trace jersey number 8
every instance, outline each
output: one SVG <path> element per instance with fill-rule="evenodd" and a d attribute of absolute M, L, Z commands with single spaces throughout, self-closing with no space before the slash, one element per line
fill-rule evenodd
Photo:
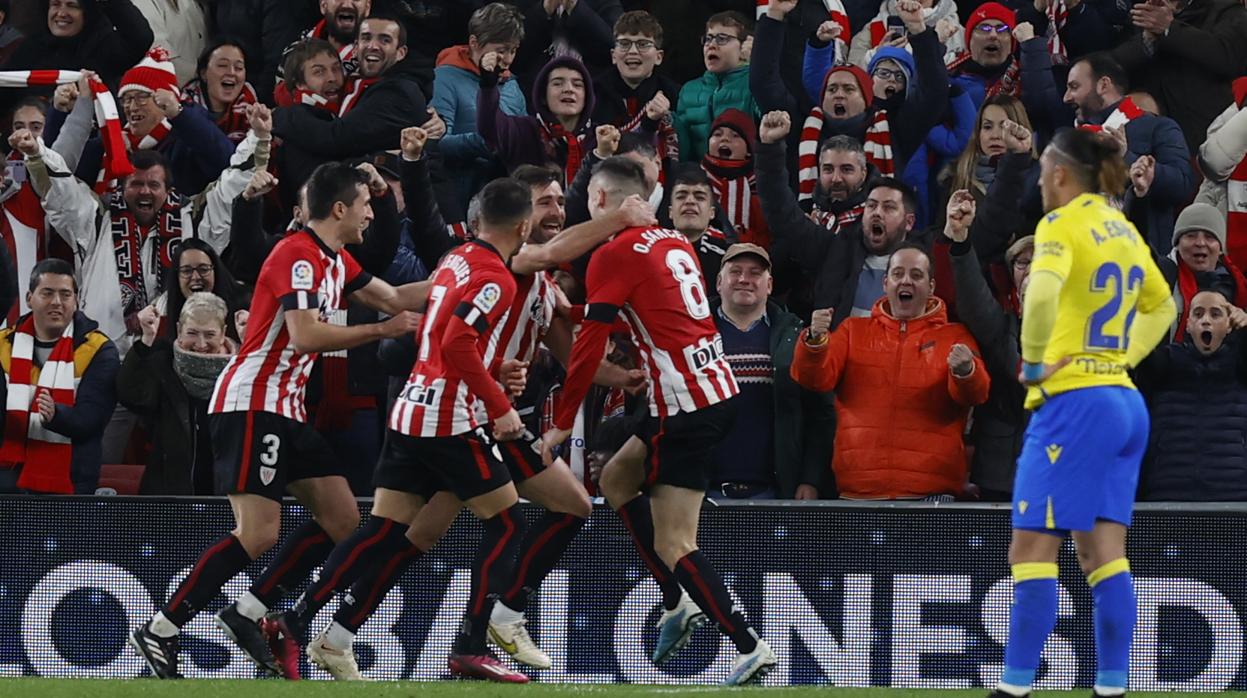
<path fill-rule="evenodd" d="M 707 295 L 704 289 L 700 267 L 690 254 L 681 249 L 673 249 L 666 254 L 665 261 L 680 286 L 680 290 L 687 309 L 690 316 L 695 319 L 704 319 L 710 317 L 710 311 Z"/>
<path fill-rule="evenodd" d="M 1105 326 L 1116 319 L 1120 313 L 1125 295 L 1135 294 L 1144 282 L 1144 270 L 1137 266 L 1131 266 L 1124 274 L 1122 269 L 1117 263 L 1108 262 L 1101 265 L 1095 272 L 1092 279 L 1091 291 L 1098 293 L 1108 292 L 1112 294 L 1108 301 L 1091 315 L 1088 321 L 1085 345 L 1090 350 L 1127 350 L 1129 341 L 1129 332 L 1137 310 L 1136 302 L 1132 299 L 1126 315 L 1119 335 L 1105 333 Z"/>

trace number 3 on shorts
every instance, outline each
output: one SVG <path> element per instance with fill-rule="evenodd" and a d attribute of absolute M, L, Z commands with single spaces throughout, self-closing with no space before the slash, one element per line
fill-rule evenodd
<path fill-rule="evenodd" d="M 279 457 L 279 451 L 281 443 L 279 435 L 269 433 L 263 436 L 261 440 L 265 450 L 259 455 L 259 460 L 262 465 L 273 467 L 278 463 Z"/>

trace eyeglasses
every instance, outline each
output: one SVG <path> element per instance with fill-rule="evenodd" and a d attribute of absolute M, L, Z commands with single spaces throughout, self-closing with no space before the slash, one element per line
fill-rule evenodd
<path fill-rule="evenodd" d="M 178 268 L 178 273 L 181 278 L 190 278 L 195 275 L 205 278 L 214 273 L 214 268 L 210 265 L 200 265 L 196 266 L 182 266 Z"/>
<path fill-rule="evenodd" d="M 1013 267 L 1020 269 L 1027 269 L 1031 266 L 1032 260 L 1027 258 L 1015 258 L 1012 263 Z"/>
<path fill-rule="evenodd" d="M 657 47 L 654 41 L 645 39 L 641 40 L 617 39 L 615 43 L 615 48 L 622 53 L 626 54 L 629 53 L 634 49 L 639 53 L 645 53 Z"/>
<path fill-rule="evenodd" d="M 890 81 L 901 82 L 905 80 L 905 75 L 903 71 L 898 69 L 878 68 L 874 71 L 873 75 L 885 81 Z"/>
<path fill-rule="evenodd" d="M 984 22 L 975 26 L 975 31 L 985 35 L 989 35 L 993 33 L 998 35 L 1007 34 L 1011 31 L 1009 27 L 1003 24 L 999 25 L 990 25 Z"/>
<path fill-rule="evenodd" d="M 152 100 L 152 95 L 140 92 L 138 93 L 130 93 L 125 95 L 120 98 L 120 104 L 124 107 L 132 105 L 140 106 L 144 106 Z"/>
<path fill-rule="evenodd" d="M 707 34 L 702 37 L 702 41 L 703 45 L 708 45 L 712 44 L 721 47 L 728 45 L 732 41 L 740 41 L 739 37 L 727 34 Z"/>

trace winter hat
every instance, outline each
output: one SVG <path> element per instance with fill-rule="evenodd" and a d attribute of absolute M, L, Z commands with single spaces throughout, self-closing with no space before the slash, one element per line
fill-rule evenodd
<path fill-rule="evenodd" d="M 872 76 L 879 63 L 884 60 L 891 60 L 898 64 L 905 74 L 907 91 L 910 88 L 916 68 L 912 55 L 905 49 L 888 46 L 878 48 L 869 63 L 867 72 Z"/>
<path fill-rule="evenodd" d="M 972 34 L 977 25 L 987 20 L 996 20 L 1002 22 L 1012 31 L 1016 26 L 1016 16 L 1014 12 L 1005 6 L 997 2 L 986 2 L 978 7 L 970 16 L 966 24 L 965 33 L 965 42 L 967 49 L 971 41 Z"/>
<path fill-rule="evenodd" d="M 728 127 L 740 135 L 745 140 L 749 156 L 754 153 L 757 127 L 752 117 L 740 109 L 730 108 L 721 113 L 712 124 L 711 133 L 721 127 Z"/>
<path fill-rule="evenodd" d="M 588 69 L 582 61 L 572 55 L 564 55 L 553 58 L 542 67 L 537 76 L 532 88 L 531 94 L 532 104 L 537 105 L 538 111 L 549 118 L 549 107 L 546 100 L 546 88 L 552 72 L 558 68 L 570 68 L 580 73 L 584 81 L 585 97 L 584 109 L 579 126 L 583 125 L 593 113 L 595 108 L 595 96 L 592 78 Z"/>
<path fill-rule="evenodd" d="M 137 91 L 152 94 L 159 90 L 167 90 L 176 95 L 180 94 L 175 68 L 167 50 L 159 46 L 154 46 L 140 62 L 124 74 L 117 95 L 119 99 L 128 92 Z"/>
<path fill-rule="evenodd" d="M 1172 239 L 1172 244 L 1176 246 L 1180 238 L 1188 232 L 1207 231 L 1216 237 L 1224 251 L 1227 243 L 1226 224 L 1226 216 L 1219 211 L 1215 206 L 1205 203 L 1193 203 L 1182 211 L 1178 217 L 1176 222 Z"/>
<path fill-rule="evenodd" d="M 842 65 L 834 67 L 828 71 L 824 78 L 822 90 L 818 96 L 817 103 L 821 105 L 822 101 L 822 97 L 826 92 L 831 76 L 838 72 L 849 72 L 855 79 L 864 98 L 866 107 L 869 108 L 873 100 L 873 82 L 868 73 L 855 65 Z"/>

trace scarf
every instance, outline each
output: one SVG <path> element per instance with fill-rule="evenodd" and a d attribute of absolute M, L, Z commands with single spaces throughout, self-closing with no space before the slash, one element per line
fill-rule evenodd
<path fill-rule="evenodd" d="M 1053 65 L 1065 65 L 1069 62 L 1066 48 L 1060 36 L 1060 31 L 1064 29 L 1068 20 L 1069 10 L 1065 0 L 1049 0 L 1046 12 L 1048 20 L 1047 39 L 1047 44 Z"/>
<path fill-rule="evenodd" d="M 358 103 L 367 89 L 378 82 L 380 78 L 353 78 L 348 84 L 346 93 L 341 100 L 341 105 L 339 111 L 339 116 L 344 116 L 354 108 Z"/>
<path fill-rule="evenodd" d="M 107 87 L 97 79 L 91 79 L 90 84 L 92 91 L 96 118 L 104 151 L 101 176 L 107 180 L 117 180 L 130 174 L 134 171 L 129 161 L 124 143 L 122 127 L 115 99 Z M 31 71 L 0 71 L 0 87 L 12 87 L 49 86 L 75 82 L 82 77 L 79 71 L 35 70 Z"/>
<path fill-rule="evenodd" d="M 825 210 L 816 206 L 811 212 L 810 216 L 815 222 L 829 230 L 833 235 L 837 235 L 850 225 L 860 220 L 864 211 L 864 201 L 839 213 L 829 210 Z"/>
<path fill-rule="evenodd" d="M 1095 132 L 1101 132 L 1108 128 L 1117 129 L 1123 128 L 1129 123 L 1145 113 L 1127 96 L 1118 105 L 1105 121 L 1100 125 L 1090 123 L 1076 124 L 1079 129 Z"/>
<path fill-rule="evenodd" d="M 39 198 L 28 181 L 20 184 L 9 182 L 0 196 L 0 235 L 6 247 L 18 278 L 27 278 L 37 262 L 47 256 L 47 240 L 45 232 L 45 213 Z M 5 326 L 12 326 L 26 309 L 24 298 L 12 305 L 4 322 Z M 12 155 L 21 156 L 15 150 Z"/>
<path fill-rule="evenodd" d="M 823 4 L 828 14 L 829 19 L 839 25 L 841 29 L 840 37 L 835 40 L 835 56 L 844 57 L 848 55 L 848 46 L 847 41 L 852 37 L 850 22 L 844 6 L 841 0 L 823 0 Z M 770 4 L 769 0 L 756 0 L 756 19 L 760 19 L 765 15 Z"/>
<path fill-rule="evenodd" d="M 706 173 L 719 200 L 720 206 L 737 230 L 737 237 L 743 240 L 750 228 L 753 199 L 752 192 L 757 186 L 752 159 L 740 160 L 729 160 L 707 155 L 702 158 L 702 168 Z"/>
<path fill-rule="evenodd" d="M 1195 274 L 1174 250 L 1173 257 L 1177 261 L 1178 271 L 1178 290 L 1181 296 L 1182 303 L 1178 313 L 1178 324 L 1173 339 L 1176 343 L 1186 339 L 1187 311 L 1194 296 L 1200 291 Z M 1234 283 L 1234 294 L 1233 305 L 1240 307 L 1247 303 L 1247 278 L 1230 259 L 1222 257 L 1221 263 Z"/>
<path fill-rule="evenodd" d="M 974 167 L 974 178 L 982 186 L 982 190 L 985 194 L 989 190 L 996 177 L 997 173 L 998 158 L 980 155 Z"/>
<path fill-rule="evenodd" d="M 818 148 L 822 138 L 822 132 L 826 122 L 824 114 L 820 107 L 814 107 L 803 124 L 798 152 L 799 182 L 799 201 L 813 198 L 818 179 Z M 867 162 L 874 165 L 882 176 L 892 176 L 895 172 L 889 123 L 885 109 L 867 112 L 869 123 L 863 141 Z"/>
<path fill-rule="evenodd" d="M 74 489 L 70 474 L 72 447 L 70 439 L 46 428 L 35 404 L 38 394 L 50 394 L 57 406 L 74 407 L 76 390 L 73 340 L 74 324 L 70 322 L 40 370 L 34 366 L 35 331 L 33 315 L 27 315 L 12 336 L 13 345 L 8 380 L 4 441 L 0 449 L 0 462 L 22 468 L 16 485 L 20 488 L 43 493 L 72 494 Z"/>
<path fill-rule="evenodd" d="M 227 345 L 232 349 L 228 354 L 205 354 L 184 350 L 174 342 L 173 366 L 176 374 L 181 381 L 190 397 L 201 400 L 208 400 L 211 396 L 218 378 L 236 350 L 231 340 L 226 338 Z"/>
<path fill-rule="evenodd" d="M 172 130 L 171 122 L 165 117 L 147 135 L 139 136 L 132 131 L 128 123 L 124 130 L 126 138 L 127 149 L 131 151 L 138 150 L 149 150 L 158 148 Z"/>
<path fill-rule="evenodd" d="M 672 113 L 668 112 L 657 124 L 656 147 L 660 160 L 679 160 L 680 150 L 678 135 L 674 127 Z M 644 104 L 636 97 L 625 98 L 625 108 L 629 119 L 623 124 L 618 126 L 621 132 L 640 131 L 642 122 L 645 117 Z"/>
<path fill-rule="evenodd" d="M 1010 57 L 1009 61 L 1000 77 L 986 85 L 985 99 L 1001 94 L 1020 98 L 1022 90 L 1020 59 L 1015 55 Z M 982 68 L 978 64 L 973 62 L 968 51 L 955 58 L 947 67 L 947 72 L 951 76 L 964 72 L 968 67 Z"/>
<path fill-rule="evenodd" d="M 578 134 L 568 131 L 556 120 L 552 119 L 548 122 L 541 113 L 536 117 L 545 150 L 550 159 L 555 161 L 559 160 L 558 148 L 561 146 L 566 148 L 565 178 L 567 182 L 573 181 L 582 163 L 584 146 L 584 134 L 592 127 L 587 120 Z"/>
<path fill-rule="evenodd" d="M 343 65 L 344 74 L 349 77 L 356 74 L 358 66 L 355 55 L 355 43 L 353 42 L 345 45 L 338 51 L 338 55 Z M 304 38 L 317 38 L 330 41 L 326 21 L 322 18 L 315 26 L 304 35 Z"/>
<path fill-rule="evenodd" d="M 302 89 L 295 89 L 293 96 L 293 104 L 302 104 L 326 111 L 335 115 L 339 113 L 341 105 L 339 100 L 330 100 L 323 96 L 317 93 Z"/>
<path fill-rule="evenodd" d="M 149 272 L 155 275 L 154 296 L 163 292 L 166 272 L 172 263 L 173 255 L 183 236 L 181 209 L 181 202 L 175 195 L 171 195 L 165 206 L 159 211 L 154 225 L 156 238 L 151 250 L 151 258 L 145 265 L 142 256 L 143 246 L 154 233 L 151 229 L 145 230 L 140 226 L 121 195 L 115 193 L 110 202 L 111 233 L 115 254 L 124 315 L 136 313 L 149 303 L 149 291 L 146 277 Z"/>
<path fill-rule="evenodd" d="M 258 101 L 256 93 L 250 82 L 244 84 L 241 94 L 235 100 L 217 119 L 216 123 L 227 136 L 231 142 L 236 145 L 243 140 L 250 129 L 250 125 L 247 116 L 247 108 Z M 201 106 L 211 114 L 212 110 L 206 92 L 206 87 L 201 80 L 197 79 L 188 83 L 183 89 L 183 94 L 187 101 Z"/>

